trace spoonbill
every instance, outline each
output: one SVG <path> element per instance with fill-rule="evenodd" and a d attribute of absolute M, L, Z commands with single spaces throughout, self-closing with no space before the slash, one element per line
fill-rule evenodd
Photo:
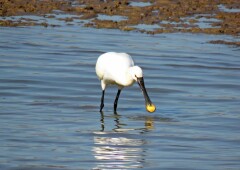
<path fill-rule="evenodd" d="M 125 53 L 108 52 L 99 56 L 96 63 L 96 73 L 101 82 L 102 92 L 101 102 L 100 107 L 100 112 L 101 112 L 104 106 L 104 100 L 105 90 L 108 85 L 116 85 L 118 86 L 118 90 L 114 103 L 114 111 L 116 112 L 117 109 L 118 99 L 123 88 L 126 87 L 130 86 L 137 82 L 141 89 L 144 97 L 145 98 L 145 102 L 146 110 L 149 112 L 154 112 L 156 109 L 155 105 L 152 103 L 148 95 L 144 84 L 143 73 L 142 69 L 138 66 L 135 66 L 133 60 L 131 56 Z"/>

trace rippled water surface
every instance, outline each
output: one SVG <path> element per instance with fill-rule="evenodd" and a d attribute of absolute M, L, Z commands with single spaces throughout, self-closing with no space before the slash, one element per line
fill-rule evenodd
<path fill-rule="evenodd" d="M 0 28 L 0 151 L 0 169 L 35 169 L 39 170 L 58 169 L 178 169 L 199 169 L 203 170 L 214 169 L 240 169 L 240 49 L 230 46 L 209 44 L 208 41 L 218 39 L 218 36 L 199 34 L 164 34 L 152 36 L 133 32 L 128 33 L 112 30 L 101 30 L 84 28 L 77 26 L 66 26 L 53 28 L 32 27 L 8 28 Z M 128 52 L 134 59 L 136 64 L 144 68 L 145 82 L 150 97 L 157 107 L 157 111 L 153 113 L 146 112 L 144 105 L 144 99 L 137 84 L 122 91 L 119 101 L 118 112 L 113 113 L 113 103 L 117 90 L 114 86 L 106 90 L 104 113 L 100 114 L 99 109 L 101 93 L 100 83 L 95 74 L 95 63 L 98 56 L 106 51 Z M 222 36 L 219 38 L 230 39 L 232 37 Z"/>

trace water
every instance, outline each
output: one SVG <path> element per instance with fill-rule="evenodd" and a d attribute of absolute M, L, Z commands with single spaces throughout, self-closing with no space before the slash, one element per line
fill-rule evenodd
<path fill-rule="evenodd" d="M 219 7 L 218 8 L 222 11 L 232 13 L 236 13 L 234 12 L 239 13 L 240 11 L 240 10 L 236 8 L 228 8 L 225 6 L 221 4 L 217 6 Z"/>
<path fill-rule="evenodd" d="M 153 4 L 149 2 L 130 2 L 130 5 L 132 6 L 139 7 L 143 7 L 150 6 Z"/>
<path fill-rule="evenodd" d="M 154 31 L 156 29 L 163 28 L 159 25 L 155 24 L 151 25 L 143 24 L 139 24 L 135 26 L 132 27 L 139 29 L 139 30 Z"/>
<path fill-rule="evenodd" d="M 97 19 L 102 20 L 118 21 L 128 20 L 127 19 L 127 17 L 125 17 L 118 15 L 111 15 L 113 16 L 108 15 L 98 14 L 98 15 Z"/>
<path fill-rule="evenodd" d="M 199 34 L 175 34 L 147 35 L 139 33 L 111 30 L 84 28 L 77 25 L 51 28 L 35 27 L 0 28 L 0 159 L 0 169 L 14 170 L 21 169 L 41 170 L 64 169 L 182 169 L 199 169 L 203 170 L 214 169 L 240 169 L 240 137 L 239 133 L 240 117 L 239 111 L 240 107 L 240 61 L 239 48 L 223 45 L 215 45 L 206 43 L 211 40 L 223 39 L 227 40 L 236 39 L 231 37 Z M 146 112 L 144 105 L 144 99 L 137 84 L 122 91 L 119 102 L 117 115 L 113 111 L 113 102 L 118 89 L 113 87 L 106 90 L 104 114 L 99 114 L 101 91 L 100 84 L 95 74 L 95 63 L 98 56 L 107 51 L 127 52 L 132 55 L 136 64 L 144 68 L 145 82 L 150 97 L 157 107 L 157 111 L 153 113 Z"/>

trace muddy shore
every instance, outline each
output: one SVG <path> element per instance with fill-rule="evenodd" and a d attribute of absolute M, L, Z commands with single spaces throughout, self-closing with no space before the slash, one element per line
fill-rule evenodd
<path fill-rule="evenodd" d="M 239 0 L 199 0 L 195 1 L 189 0 L 150 0 L 146 1 L 111 0 L 74 0 L 72 1 L 60 0 L 0 0 L 0 26 L 28 26 L 41 25 L 46 27 L 49 26 L 59 26 L 45 22 L 39 22 L 33 19 L 26 19 L 23 17 L 17 20 L 12 18 L 12 16 L 24 16 L 28 15 L 35 16 L 39 16 L 47 18 L 54 18 L 58 20 L 63 20 L 70 24 L 75 20 L 84 21 L 84 26 L 98 28 L 119 29 L 125 31 L 137 31 L 150 34 L 168 33 L 175 32 L 205 33 L 208 34 L 224 34 L 236 36 L 239 36 L 240 30 L 240 4 Z M 56 11 L 60 11 L 65 14 L 71 14 L 71 17 L 63 18 L 56 18 Z M 239 45 L 239 42 L 226 42 L 222 40 L 211 42 L 214 43 L 222 43 L 234 45 Z"/>

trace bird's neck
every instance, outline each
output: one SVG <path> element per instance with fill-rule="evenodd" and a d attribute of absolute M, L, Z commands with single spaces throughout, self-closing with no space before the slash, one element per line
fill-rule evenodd
<path fill-rule="evenodd" d="M 126 73 L 125 86 L 130 86 L 134 84 L 135 82 L 135 81 L 132 76 L 131 68 L 130 68 L 126 71 L 125 75 Z"/>
<path fill-rule="evenodd" d="M 120 86 L 125 87 L 133 85 L 135 81 L 132 77 L 131 69 L 129 68 L 130 69 L 126 69 L 126 71 L 121 73 L 123 74 L 118 76 L 119 78 L 114 81 L 116 81 L 116 85 L 117 84 Z"/>

